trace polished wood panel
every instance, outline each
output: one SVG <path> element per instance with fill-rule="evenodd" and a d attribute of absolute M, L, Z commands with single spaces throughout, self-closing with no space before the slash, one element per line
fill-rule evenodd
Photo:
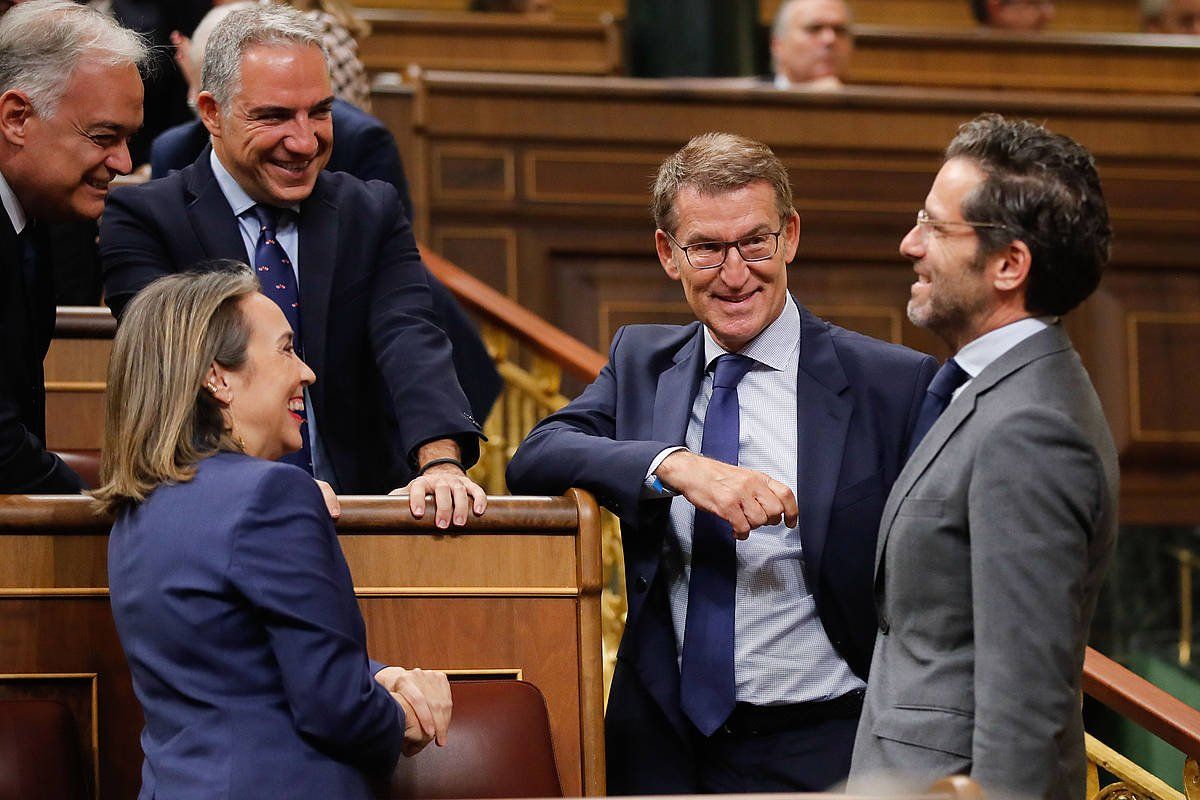
<path fill-rule="evenodd" d="M 368 649 L 377 660 L 471 675 L 517 675 L 537 685 L 547 698 L 556 755 L 565 791 L 572 796 L 603 793 L 602 686 L 599 625 L 600 555 L 598 511 L 590 496 L 575 491 L 565 498 L 491 498 L 487 514 L 450 533 L 433 530 L 429 520 L 413 520 L 404 498 L 342 497 L 343 515 L 338 527 L 368 630 Z M 141 756 L 137 738 L 142 722 L 108 606 L 106 560 L 108 519 L 95 516 L 86 497 L 0 497 L 0 696 L 53 696 L 80 708 L 89 686 L 95 686 L 95 711 L 76 713 L 87 747 L 98 745 L 99 784 L 102 798 L 128 798 L 137 794 Z"/>
<path fill-rule="evenodd" d="M 970 13 L 967 0 L 853 0 L 852 5 L 858 23 L 909 25 L 962 29 L 975 28 L 976 24 Z M 1059 31 L 1137 31 L 1141 25 L 1136 0 L 1058 0 L 1056 16 L 1049 29 Z M 596 19 L 599 14 L 608 13 L 618 17 L 625 16 L 628 0 L 554 0 L 555 19 Z M 367 0 L 360 5 L 378 8 L 465 11 L 469 6 L 469 0 Z M 769 22 L 773 18 L 782 0 L 759 0 L 762 21 Z"/>
<path fill-rule="evenodd" d="M 369 72 L 406 71 L 410 64 L 425 68 L 596 75 L 616 74 L 620 71 L 621 50 L 619 29 L 610 14 L 589 21 L 528 19 L 520 15 L 376 9 L 364 8 L 358 12 L 371 26 L 371 34 L 360 42 L 360 56 Z"/>
<path fill-rule="evenodd" d="M 996 89 L 1090 91 L 1165 94 L 1200 94 L 1200 42 L 1197 37 L 1144 34 L 1052 33 L 1033 35 L 983 29 L 948 31 L 925 28 L 893 27 L 866 24 L 857 26 L 856 47 L 848 78 L 849 83 Z"/>
<path fill-rule="evenodd" d="M 416 84 L 418 138 L 428 153 L 480 152 L 515 165 L 512 193 L 460 200 L 462 173 L 437 175 L 447 162 L 438 156 L 425 161 L 427 195 L 418 202 L 418 227 L 426 239 L 451 241 L 470 229 L 511 231 L 515 242 L 517 287 L 522 305 L 602 353 L 620 324 L 691 319 L 678 286 L 665 277 L 654 254 L 647 188 L 658 163 L 693 135 L 711 129 L 731 130 L 768 142 L 788 166 L 802 223 L 801 247 L 789 281 L 802 300 L 838 324 L 944 356 L 942 343 L 908 323 L 903 313 L 913 273 L 897 252 L 958 125 L 985 110 L 1039 120 L 1087 145 L 1096 156 L 1113 217 L 1115 253 L 1101 291 L 1067 319 L 1069 328 L 1095 381 L 1122 453 L 1127 479 L 1121 509 L 1124 520 L 1200 523 L 1200 508 L 1187 500 L 1200 484 L 1199 410 L 1187 393 L 1170 390 L 1193 365 L 1200 297 L 1200 155 L 1178 145 L 1200 139 L 1200 102 L 1194 98 L 853 86 L 841 92 L 781 92 L 734 82 L 707 80 L 666 81 L 430 72 Z M 513 280 L 492 261 L 500 250 L 463 249 L 464 265 L 505 293 Z M 374 102 L 386 109 L 387 92 L 379 91 Z"/>

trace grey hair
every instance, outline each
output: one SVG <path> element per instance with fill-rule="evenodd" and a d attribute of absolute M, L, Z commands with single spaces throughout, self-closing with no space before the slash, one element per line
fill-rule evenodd
<path fill-rule="evenodd" d="M 151 49 L 140 35 L 121 26 L 103 13 L 67 0 L 33 0 L 15 6 L 0 18 L 0 93 L 15 90 L 26 94 L 36 114 L 46 117 L 54 115 L 71 76 L 82 59 L 94 60 L 106 66 L 132 65 L 140 69 L 148 63 Z"/>
<path fill-rule="evenodd" d="M 213 30 L 206 46 L 201 81 L 201 89 L 211 94 L 224 114 L 228 111 L 230 99 L 240 91 L 242 59 L 248 48 L 261 45 L 276 46 L 315 46 L 326 58 L 320 25 L 288 6 L 257 6 L 232 11 Z"/>
<path fill-rule="evenodd" d="M 219 23 L 232 12 L 240 9 L 251 8 L 257 5 L 253 0 L 236 0 L 236 2 L 230 2 L 215 6 L 209 11 L 205 15 L 197 25 L 191 36 L 190 59 L 197 72 L 202 71 L 204 64 L 204 58 L 209 38 Z"/>
<path fill-rule="evenodd" d="M 784 0 L 779 7 L 773 21 L 771 32 L 771 36 L 776 39 L 781 38 L 786 34 L 794 8 L 796 7 L 801 0 Z M 843 5 L 845 8 L 849 19 L 853 21 L 853 11 L 848 3 L 843 0 Z"/>

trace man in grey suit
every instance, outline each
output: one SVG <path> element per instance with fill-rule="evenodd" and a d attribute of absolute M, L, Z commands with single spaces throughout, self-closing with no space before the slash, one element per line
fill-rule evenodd
<path fill-rule="evenodd" d="M 912 439 L 917 442 L 885 505 L 877 547 L 875 589 L 879 629 L 849 780 L 853 791 L 869 790 L 877 774 L 921 780 L 965 772 L 999 796 L 1083 800 L 1085 761 L 1079 693 L 1084 650 L 1098 592 L 1116 540 L 1118 477 L 1116 452 L 1095 391 L 1059 320 L 1095 290 L 1108 255 L 1110 236 L 1107 209 L 1092 158 L 1082 146 L 1037 125 L 986 115 L 960 127 L 914 226 L 900 245 L 918 275 L 907 310 L 911 321 L 940 335 L 955 353 L 932 382 Z"/>

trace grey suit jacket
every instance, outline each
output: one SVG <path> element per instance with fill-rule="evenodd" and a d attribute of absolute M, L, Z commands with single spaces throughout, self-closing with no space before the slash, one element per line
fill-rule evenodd
<path fill-rule="evenodd" d="M 987 789 L 1005 796 L 1082 800 L 1085 787 L 1084 745 L 1079 695 L 1084 648 L 1099 589 L 1116 540 L 1118 484 L 1117 454 L 1095 391 L 1061 324 L 1052 326 L 1018 344 L 982 371 L 946 410 L 910 458 L 893 487 L 884 510 L 878 539 L 875 589 L 880 625 L 851 771 L 851 789 L 866 787 L 868 777 L 885 771 L 922 780 L 968 772 Z"/>

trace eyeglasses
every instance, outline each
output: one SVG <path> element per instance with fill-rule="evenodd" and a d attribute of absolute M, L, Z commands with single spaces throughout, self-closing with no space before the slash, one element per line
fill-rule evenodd
<path fill-rule="evenodd" d="M 777 231 L 750 235 L 733 241 L 705 241 L 682 246 L 669 232 L 663 231 L 675 246 L 683 251 L 688 262 L 693 268 L 701 270 L 717 268 L 725 264 L 729 247 L 736 247 L 743 261 L 754 262 L 766 260 L 775 255 L 778 249 L 778 241 L 786 223 Z"/>
<path fill-rule="evenodd" d="M 960 220 L 936 220 L 930 217 L 924 209 L 919 209 L 916 215 L 916 226 L 924 232 L 932 232 L 938 234 L 945 234 L 945 228 L 952 226 L 961 226 L 973 228 L 1007 229 L 1007 226 L 1001 223 L 975 222 Z"/>

